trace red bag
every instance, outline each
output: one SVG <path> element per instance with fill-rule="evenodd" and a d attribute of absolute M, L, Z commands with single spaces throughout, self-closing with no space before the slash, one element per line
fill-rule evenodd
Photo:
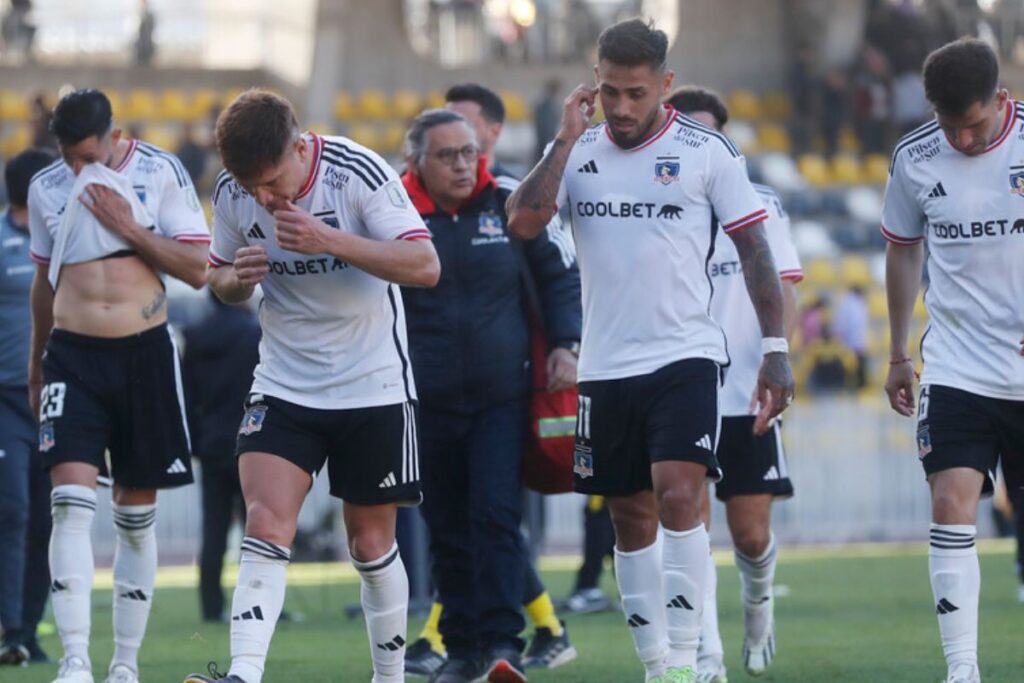
<path fill-rule="evenodd" d="M 521 465 L 521 479 L 524 486 L 543 494 L 573 492 L 573 454 L 578 398 L 577 387 L 573 387 L 552 393 L 547 392 L 547 365 L 548 347 L 547 340 L 537 316 L 532 311 L 529 316 L 532 372 L 529 412 L 530 418 L 530 431 L 526 442 Z"/>

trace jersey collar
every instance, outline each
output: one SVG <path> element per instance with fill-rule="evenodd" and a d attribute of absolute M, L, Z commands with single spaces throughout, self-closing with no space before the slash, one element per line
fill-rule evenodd
<path fill-rule="evenodd" d="M 312 145 L 313 160 L 310 166 L 309 174 L 304 182 L 295 198 L 297 200 L 306 196 L 312 189 L 318 175 L 321 159 L 321 154 L 323 147 L 323 142 L 321 137 L 314 132 L 307 133 Z"/>
<path fill-rule="evenodd" d="M 130 146 L 126 154 L 117 167 L 112 169 L 116 172 L 122 172 L 127 166 L 138 146 L 138 141 L 133 138 L 130 142 Z"/>
<path fill-rule="evenodd" d="M 413 173 L 407 170 L 401 177 L 402 182 L 415 208 L 420 215 L 428 215 L 442 211 L 429 195 L 418 173 Z M 478 160 L 477 183 L 472 193 L 458 209 L 472 203 L 486 188 L 496 186 L 495 180 L 488 168 L 488 159 L 481 155 Z"/>
<path fill-rule="evenodd" d="M 606 120 L 604 128 L 608 138 L 614 145 L 623 151 L 628 152 L 634 152 L 646 148 L 652 144 L 667 132 L 671 125 L 675 121 L 676 112 L 670 104 L 663 105 L 666 115 L 666 119 L 663 125 L 659 130 L 637 146 L 629 148 L 623 148 L 616 142 L 610 131 Z"/>

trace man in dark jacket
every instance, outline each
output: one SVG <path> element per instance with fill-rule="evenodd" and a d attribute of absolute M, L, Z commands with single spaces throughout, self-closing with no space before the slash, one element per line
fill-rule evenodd
<path fill-rule="evenodd" d="M 253 370 L 259 360 L 258 346 L 260 338 L 259 323 L 248 306 L 228 306 L 211 294 L 208 314 L 184 331 L 185 341 L 183 372 L 193 455 L 201 460 L 202 504 L 203 511 L 202 544 L 200 555 L 200 595 L 202 614 L 204 621 L 223 621 L 225 601 L 221 580 L 227 537 L 235 510 L 244 521 L 245 510 L 235 453 L 236 436 L 243 416 L 243 404 L 250 387 Z"/>
<path fill-rule="evenodd" d="M 403 290 L 411 358 L 420 399 L 420 432 L 425 518 L 430 529 L 434 579 L 444 608 L 439 626 L 450 658 L 430 679 L 439 683 L 461 683 L 488 676 L 490 680 L 523 681 L 520 601 L 524 593 L 523 548 L 520 532 L 522 491 L 518 472 L 528 425 L 529 372 L 528 365 L 529 335 L 524 275 L 535 281 L 546 333 L 553 346 L 548 359 L 549 390 L 573 386 L 581 322 L 579 279 L 571 240 L 558 224 L 528 243 L 512 242 L 506 232 L 505 201 L 515 186 L 510 178 L 495 179 L 487 170 L 487 160 L 480 156 L 473 129 L 459 113 L 433 109 L 417 116 L 407 134 L 407 168 L 403 184 L 431 232 L 442 264 L 441 282 L 432 290 Z"/>

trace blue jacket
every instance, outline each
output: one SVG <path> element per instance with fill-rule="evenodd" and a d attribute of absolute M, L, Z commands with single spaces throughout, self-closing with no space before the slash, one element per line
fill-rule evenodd
<path fill-rule="evenodd" d="M 401 178 L 412 200 L 432 234 L 441 265 L 440 281 L 434 289 L 403 288 L 411 360 L 420 401 L 426 408 L 467 414 L 526 394 L 529 389 L 529 357 L 528 298 L 523 280 L 525 263 L 536 288 L 545 332 L 551 345 L 569 346 L 580 340 L 582 316 L 579 273 L 570 236 L 558 226 L 551 226 L 534 240 L 521 242 L 508 235 L 505 203 L 518 181 L 506 177 L 496 180 L 487 170 L 482 158 L 474 194 L 453 214 L 434 205 L 418 177 L 407 173 Z"/>

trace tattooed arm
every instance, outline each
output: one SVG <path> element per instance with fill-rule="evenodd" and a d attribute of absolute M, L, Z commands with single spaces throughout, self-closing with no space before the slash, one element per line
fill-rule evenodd
<path fill-rule="evenodd" d="M 748 292 L 757 314 L 763 338 L 772 337 L 785 337 L 784 300 L 779 276 L 762 225 L 760 223 L 730 234 L 738 251 Z M 758 378 L 757 397 L 760 408 L 755 420 L 754 433 L 762 434 L 769 428 L 771 420 L 785 410 L 794 393 L 794 382 L 787 354 L 777 352 L 764 355 Z"/>
<path fill-rule="evenodd" d="M 508 200 L 506 206 L 510 233 L 521 239 L 533 239 L 543 231 L 557 210 L 556 203 L 557 194 L 568 157 L 576 141 L 586 129 L 595 108 L 596 88 L 580 84 L 565 101 L 559 133 L 544 157 L 522 182 Z"/>

